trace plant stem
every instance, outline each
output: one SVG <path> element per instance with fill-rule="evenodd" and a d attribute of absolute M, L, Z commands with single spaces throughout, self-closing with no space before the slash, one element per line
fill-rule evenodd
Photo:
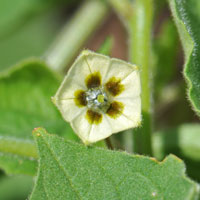
<path fill-rule="evenodd" d="M 45 56 L 45 59 L 50 68 L 57 71 L 62 72 L 65 68 L 69 66 L 76 55 L 84 43 L 99 25 L 101 21 L 105 18 L 107 11 L 107 7 L 105 3 L 99 0 L 87 0 L 80 8 L 71 19 L 69 23 L 66 24 L 56 40 L 47 52 Z"/>
<path fill-rule="evenodd" d="M 151 84 L 150 73 L 152 72 L 151 67 L 151 39 L 153 8 L 153 0 L 135 0 L 134 5 L 134 12 L 129 22 L 129 35 L 130 41 L 129 51 L 130 61 L 136 64 L 141 67 L 141 83 L 142 91 L 141 95 L 142 101 L 142 126 L 135 131 L 134 132 L 134 152 L 144 154 L 152 155 L 152 146 L 151 139 L 152 129 L 151 96 Z"/>
<path fill-rule="evenodd" d="M 111 142 L 111 139 L 109 137 L 105 139 L 106 144 L 108 149 L 114 150 L 113 146 Z"/>

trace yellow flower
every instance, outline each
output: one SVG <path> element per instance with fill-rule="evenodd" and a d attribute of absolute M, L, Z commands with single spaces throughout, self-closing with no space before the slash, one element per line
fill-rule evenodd
<path fill-rule="evenodd" d="M 74 131 L 82 140 L 86 144 L 93 143 L 108 137 L 114 133 L 130 128 L 139 126 L 141 119 L 141 101 L 140 94 L 141 90 L 140 85 L 139 70 L 137 66 L 125 62 L 118 59 L 112 58 L 86 50 L 84 50 L 76 60 L 68 72 L 56 94 L 53 98 L 53 101 L 60 111 L 64 119 L 70 123 Z"/>

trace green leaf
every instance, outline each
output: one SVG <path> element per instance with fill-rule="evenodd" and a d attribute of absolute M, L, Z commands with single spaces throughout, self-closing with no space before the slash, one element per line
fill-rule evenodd
<path fill-rule="evenodd" d="M 59 1 L 51 0 L 47 0 L 43 1 L 39 0 L 19 0 L 15 1 L 9 0 L 0 0 L 0 66 L 0 71 L 4 70 L 22 59 L 32 56 L 39 56 L 43 55 L 54 39 L 64 22 L 66 17 L 66 13 L 70 15 L 71 6 L 77 4 L 80 0 L 57 0 Z M 63 12 L 65 13 L 63 16 Z"/>
<path fill-rule="evenodd" d="M 185 167 L 182 161 L 173 155 L 168 156 L 164 161 L 160 163 L 152 158 L 136 155 L 130 155 L 126 153 L 112 151 L 91 147 L 89 147 L 67 141 L 62 138 L 53 135 L 49 135 L 44 129 L 38 128 L 33 133 L 38 147 L 40 159 L 37 181 L 30 199 L 32 200 L 39 199 L 97 199 L 115 199 L 162 199 L 173 200 L 196 199 L 198 194 L 198 186 L 184 175 Z"/>
<path fill-rule="evenodd" d="M 27 23 L 22 21 L 23 26 L 20 26 L 19 28 L 3 37 L 4 38 L 0 38 L 0 72 L 14 65 L 21 60 L 33 56 L 40 56 L 44 54 L 44 53 L 50 45 L 59 29 L 61 24 L 58 23 L 59 19 L 58 10 L 53 11 L 49 11 L 29 19 L 28 18 Z"/>
<path fill-rule="evenodd" d="M 47 68 L 45 64 L 39 60 L 32 59 L 23 62 L 19 64 L 0 76 L 0 94 L 1 98 L 0 105 L 0 159 L 0 168 L 4 170 L 8 174 L 22 174 L 35 175 L 37 166 L 37 155 L 34 144 L 31 142 L 32 138 L 32 129 L 39 126 L 44 126 L 47 130 L 57 132 L 64 137 L 74 140 L 79 140 L 73 132 L 69 124 L 63 120 L 60 114 L 52 103 L 51 98 L 55 93 L 60 83 L 60 78 Z"/>
<path fill-rule="evenodd" d="M 36 59 L 32 59 L 23 62 L 19 64 L 6 73 L 2 74 L 0 77 L 0 97 L 1 95 L 0 108 L 1 112 L 0 113 L 0 136 L 13 136 L 16 138 L 30 139 L 32 137 L 31 133 L 33 128 L 40 126 L 44 126 L 49 131 L 57 132 L 61 135 L 72 139 L 76 138 L 71 128 L 62 118 L 60 114 L 55 107 L 51 101 L 51 98 L 55 93 L 60 83 L 60 78 L 47 68 L 44 63 Z"/>
<path fill-rule="evenodd" d="M 4 170 L 7 174 L 19 174 L 34 175 L 36 174 L 37 166 L 37 155 L 35 146 L 32 140 L 27 140 L 5 137 L 0 137 L 0 168 Z"/>
<path fill-rule="evenodd" d="M 196 180 L 200 181 L 200 176 L 199 172 L 200 166 L 200 142 L 199 144 L 200 138 L 200 125 L 198 124 L 184 124 L 180 126 L 172 129 L 161 131 L 158 132 L 153 135 L 153 140 L 154 154 L 158 159 L 162 160 L 166 154 L 172 153 L 178 156 L 184 160 L 187 166 L 187 173 L 191 177 L 195 178 Z"/>
<path fill-rule="evenodd" d="M 46 10 L 47 8 L 51 7 L 53 2 L 51 0 L 47 0 L 46 2 L 35 0 L 28 0 L 30 1 L 22 0 L 13 1 L 11 0 L 0 0 L 0 38 L 4 37 L 18 28 L 22 25 L 27 22 L 27 20 L 31 18 L 35 15 L 37 14 L 37 15 L 41 12 Z"/>
<path fill-rule="evenodd" d="M 200 114 L 200 55 L 199 57 L 200 47 L 199 45 L 200 41 L 200 1 L 194 0 L 169 0 L 169 2 L 179 33 L 181 39 L 185 54 L 185 64 L 184 75 L 187 81 L 189 87 L 188 94 L 190 100 L 195 111 L 199 114 Z"/>
<path fill-rule="evenodd" d="M 4 177 L 0 177 L 0 199 L 3 200 L 15 200 L 19 199 L 22 200 L 27 198 L 31 191 L 33 185 L 33 181 L 32 177 L 26 176 L 2 176 Z"/>

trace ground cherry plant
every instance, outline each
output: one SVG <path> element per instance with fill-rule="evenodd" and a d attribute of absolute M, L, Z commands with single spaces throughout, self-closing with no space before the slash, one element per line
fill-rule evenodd
<path fill-rule="evenodd" d="M 199 123 L 200 105 L 200 0 L 107 0 L 70 0 L 24 1 L 0 0 L 0 163 L 0 200 L 20 200 L 24 199 L 37 200 L 63 200 L 67 199 L 96 200 L 115 200 L 119 199 L 130 200 L 199 200 L 200 162 L 200 127 Z"/>

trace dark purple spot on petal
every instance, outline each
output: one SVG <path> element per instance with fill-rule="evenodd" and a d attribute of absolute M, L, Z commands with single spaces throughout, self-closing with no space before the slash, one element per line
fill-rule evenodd
<path fill-rule="evenodd" d="M 120 116 L 123 112 L 124 107 L 123 103 L 116 101 L 115 101 L 111 103 L 110 106 L 107 111 L 106 114 L 110 117 L 115 119 Z"/>
<path fill-rule="evenodd" d="M 76 90 L 74 94 L 75 98 L 75 100 L 74 98 L 75 103 L 78 107 L 82 107 L 87 105 L 86 96 L 86 95 L 85 91 L 81 90 L 77 90 L 77 92 Z"/>
<path fill-rule="evenodd" d="M 96 73 L 93 73 L 87 76 L 85 80 L 86 85 L 88 89 L 95 88 L 95 87 L 99 87 L 101 84 L 101 76 L 99 72 L 94 72 Z"/>
<path fill-rule="evenodd" d="M 120 93 L 124 91 L 124 86 L 125 85 L 121 84 L 121 80 L 120 78 L 112 77 L 105 85 L 106 89 L 112 96 L 116 96 L 120 94 Z"/>
<path fill-rule="evenodd" d="M 87 110 L 86 117 L 89 123 L 92 124 L 96 124 L 97 125 L 101 123 L 102 122 L 102 118 L 103 118 L 102 114 L 99 113 L 91 110 Z"/>

